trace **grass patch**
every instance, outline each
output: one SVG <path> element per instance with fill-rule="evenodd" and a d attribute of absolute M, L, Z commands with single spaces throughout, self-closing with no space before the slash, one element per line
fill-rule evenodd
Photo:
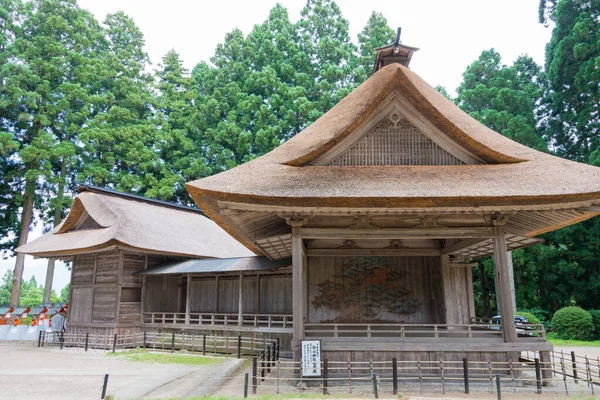
<path fill-rule="evenodd" d="M 563 346 L 584 347 L 582 346 L 591 347 L 600 347 L 600 340 L 591 341 L 571 340 L 566 340 L 558 338 L 555 333 L 547 333 L 547 341 L 548 341 L 557 346 Z"/>
<path fill-rule="evenodd" d="M 154 352 L 142 349 L 136 349 L 115 353 L 108 353 L 108 355 L 125 359 L 129 361 L 136 362 L 167 364 L 198 365 L 216 365 L 224 363 L 224 359 L 222 358 L 183 354 Z"/>

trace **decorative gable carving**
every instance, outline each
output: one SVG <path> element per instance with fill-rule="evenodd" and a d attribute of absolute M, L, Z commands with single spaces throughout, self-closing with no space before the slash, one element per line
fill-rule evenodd
<path fill-rule="evenodd" d="M 418 165 L 464 165 L 465 163 L 441 147 L 426 136 L 416 127 L 407 120 L 401 117 L 398 112 L 393 112 L 374 126 L 371 130 L 339 156 L 326 165 L 333 166 L 381 166 Z"/>

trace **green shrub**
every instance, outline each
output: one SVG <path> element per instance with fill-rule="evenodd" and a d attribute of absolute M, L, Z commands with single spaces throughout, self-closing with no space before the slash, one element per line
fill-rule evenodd
<path fill-rule="evenodd" d="M 592 316 L 592 320 L 594 327 L 594 339 L 600 339 L 600 310 L 589 310 L 588 313 Z"/>
<path fill-rule="evenodd" d="M 592 317 L 588 312 L 579 307 L 570 306 L 572 307 L 565 307 L 557 311 L 552 318 L 552 327 L 558 338 L 566 340 L 590 340 L 593 338 L 594 328 Z"/>
<path fill-rule="evenodd" d="M 533 314 L 542 324 L 549 322 L 551 318 L 551 314 L 547 311 L 541 309 L 535 308 L 532 308 L 528 309 L 523 309 L 519 312 L 525 312 Z"/>
<path fill-rule="evenodd" d="M 541 324 L 541 321 L 533 314 L 527 311 L 517 311 L 515 314 L 515 315 L 522 316 L 526 318 L 530 324 Z"/>

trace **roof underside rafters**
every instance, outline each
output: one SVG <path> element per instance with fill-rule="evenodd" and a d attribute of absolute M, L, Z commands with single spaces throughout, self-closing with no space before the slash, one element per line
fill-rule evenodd
<path fill-rule="evenodd" d="M 470 259 L 489 255 L 493 252 L 489 229 L 495 216 L 502 214 L 508 218 L 505 227 L 508 248 L 512 250 L 540 243 L 540 239 L 532 238 L 560 224 L 566 226 L 589 217 L 591 212 L 598 212 L 593 206 L 579 205 L 575 208 L 531 210 L 505 210 L 499 209 L 495 212 L 471 209 L 458 211 L 425 209 L 416 212 L 412 210 L 357 210 L 306 209 L 284 212 L 278 209 L 253 205 L 223 202 L 221 215 L 229 219 L 251 239 L 257 248 L 271 259 L 291 257 L 291 228 L 286 224 L 285 217 L 293 212 L 304 216 L 308 221 L 302 228 L 305 238 L 310 239 L 309 248 L 319 248 L 321 255 L 344 247 L 344 238 L 353 240 L 364 238 L 363 242 L 356 244 L 357 249 L 379 249 L 388 249 L 381 253 L 394 253 L 390 248 L 390 240 L 396 239 L 401 240 L 400 248 L 413 249 L 409 251 L 398 251 L 397 254 L 417 254 L 416 248 L 423 250 L 423 254 L 435 254 L 424 250 L 436 249 L 442 254 L 448 254 L 454 257 Z M 359 254 L 361 250 L 347 252 Z M 428 238 L 433 239 L 429 243 L 423 240 Z"/>

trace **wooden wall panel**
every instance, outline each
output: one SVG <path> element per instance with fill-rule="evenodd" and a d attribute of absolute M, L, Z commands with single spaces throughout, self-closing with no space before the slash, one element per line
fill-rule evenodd
<path fill-rule="evenodd" d="M 260 314 L 291 314 L 293 310 L 292 299 L 292 279 L 291 275 L 269 275 L 261 276 L 260 283 Z"/>
<path fill-rule="evenodd" d="M 216 282 L 215 278 L 196 278 L 195 276 L 192 280 L 190 294 L 190 308 L 191 312 L 215 312 L 215 286 Z"/>
<path fill-rule="evenodd" d="M 357 271 L 351 273 L 354 278 L 347 278 L 349 257 L 308 257 L 309 314 L 308 318 L 310 323 L 327 322 L 390 322 L 411 324 L 420 323 L 443 323 L 444 317 L 443 302 L 444 298 L 441 283 L 441 265 L 439 257 L 380 257 L 387 268 L 377 275 L 369 268 L 356 267 Z M 365 316 L 364 307 L 354 300 L 348 300 L 348 296 L 362 296 L 366 298 L 379 296 L 372 291 L 385 285 L 387 293 L 407 293 L 404 303 L 409 312 L 397 313 L 383 307 L 374 306 L 374 316 Z M 336 289 L 327 293 L 342 298 L 340 309 L 336 310 L 326 306 L 316 307 L 316 298 L 324 292 L 321 285 L 327 282 Z M 358 287 L 351 282 L 357 276 L 362 285 Z M 392 297 L 389 302 L 396 301 Z"/>
<path fill-rule="evenodd" d="M 176 312 L 177 310 L 179 289 L 179 276 L 175 275 L 171 276 L 167 275 L 162 276 L 159 275 L 155 276 L 147 276 L 145 293 L 144 298 L 144 312 Z"/>
<path fill-rule="evenodd" d="M 256 276 L 244 276 L 243 281 L 243 313 L 253 314 L 257 313 L 256 302 L 257 291 L 256 290 Z"/>
<path fill-rule="evenodd" d="M 68 315 L 68 322 L 73 322 L 82 323 L 91 322 L 92 314 L 92 304 L 94 293 L 94 289 L 90 287 L 86 288 L 73 288 Z"/>
<path fill-rule="evenodd" d="M 475 317 L 472 296 L 472 276 L 470 272 L 467 268 L 455 267 L 443 267 L 443 275 L 445 296 L 446 318 L 448 324 L 466 324 L 470 323 L 471 317 Z"/>
<path fill-rule="evenodd" d="M 98 254 L 98 258 L 96 268 L 96 284 L 118 284 L 118 279 L 120 252 L 111 252 L 109 253 L 104 253 Z"/>
<path fill-rule="evenodd" d="M 146 256 L 138 254 L 125 253 L 124 256 L 123 271 L 122 284 L 130 286 L 132 285 L 137 286 L 142 286 L 142 277 L 134 274 L 138 272 L 144 270 Z"/>
<path fill-rule="evenodd" d="M 140 322 L 141 314 L 140 316 L 141 310 L 141 303 L 137 302 L 130 302 L 128 303 L 121 303 L 119 310 L 119 318 L 118 322 L 121 324 L 136 324 Z"/>
<path fill-rule="evenodd" d="M 218 308 L 217 312 L 222 313 L 238 313 L 239 285 L 239 277 L 219 277 L 218 304 Z"/>
<path fill-rule="evenodd" d="M 94 278 L 94 270 L 95 256 L 76 256 L 74 261 L 72 270 L 73 278 L 73 286 L 78 285 L 82 285 L 93 284 Z"/>
<path fill-rule="evenodd" d="M 94 291 L 92 313 L 92 322 L 114 323 L 116 318 L 117 306 L 117 294 L 119 289 L 116 287 L 96 287 Z"/>

